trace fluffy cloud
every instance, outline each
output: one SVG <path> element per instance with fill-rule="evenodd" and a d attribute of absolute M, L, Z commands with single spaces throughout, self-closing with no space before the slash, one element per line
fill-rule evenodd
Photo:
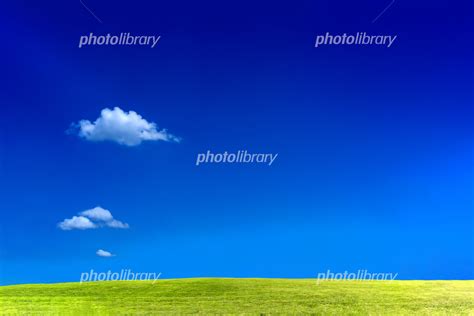
<path fill-rule="evenodd" d="M 147 121 L 140 115 L 133 111 L 125 112 L 117 106 L 112 110 L 106 108 L 101 111 L 101 115 L 93 122 L 86 120 L 81 120 L 76 124 L 72 124 L 72 129 L 68 130 L 78 134 L 78 136 L 90 141 L 113 141 L 125 146 L 136 146 L 142 143 L 142 141 L 156 141 L 179 142 L 180 138 L 168 133 L 166 129 L 158 130 L 156 123 Z"/>
<path fill-rule="evenodd" d="M 118 220 L 114 219 L 106 223 L 107 227 L 118 228 L 124 229 L 129 228 L 129 225 Z"/>
<path fill-rule="evenodd" d="M 92 220 L 103 221 L 107 222 L 108 221 L 112 221 L 113 219 L 111 212 L 99 206 L 92 209 L 84 211 L 78 214 L 89 218 Z"/>
<path fill-rule="evenodd" d="M 129 225 L 118 220 L 114 219 L 110 211 L 99 206 L 95 207 L 95 208 L 78 213 L 79 216 L 73 216 L 72 218 L 63 220 L 62 222 L 58 223 L 58 227 L 63 230 L 81 229 L 82 230 L 103 227 L 107 226 L 107 227 L 124 229 L 129 228 Z"/>
<path fill-rule="evenodd" d="M 97 226 L 91 221 L 87 218 L 83 216 L 74 216 L 70 219 L 66 219 L 59 223 L 58 226 L 60 229 L 65 230 L 79 229 L 82 230 L 96 228 Z"/>
<path fill-rule="evenodd" d="M 96 251 L 96 255 L 102 257 L 111 257 L 115 256 L 114 254 L 110 253 L 111 252 L 104 250 L 100 249 Z"/>

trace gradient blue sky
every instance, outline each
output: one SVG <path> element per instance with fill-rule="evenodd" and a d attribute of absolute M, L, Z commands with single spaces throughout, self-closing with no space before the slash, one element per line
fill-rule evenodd
<path fill-rule="evenodd" d="M 473 12 L 472 1 L 396 1 L 376 23 L 370 23 L 390 1 L 290 1 L 283 3 L 247 1 L 136 1 L 130 2 L 85 1 L 103 22 L 99 23 L 76 1 L 17 1 L 6 3 L 0 13 L 2 49 L 0 140 L 0 189 L 1 195 L 0 284 L 71 281 L 78 281 L 81 272 L 129 269 L 139 272 L 162 272 L 162 278 L 210 276 L 256 277 L 315 277 L 318 272 L 366 269 L 372 272 L 394 272 L 402 279 L 474 279 L 474 203 Z M 115 106 L 135 111 L 184 140 L 180 143 L 148 142 L 132 148 L 108 142 L 93 143 L 65 133 L 72 122 L 97 119 L 102 108 Z M 56 227 L 59 221 L 100 204 L 117 218 L 131 224 L 128 230 L 105 229 L 64 232 Z M 216 152 L 241 150 L 280 153 L 274 165 L 195 165 L 196 155 L 209 149 Z M 391 48 L 334 46 L 314 48 L 315 36 L 326 32 L 383 34 L 399 36 Z M 77 47 L 80 36 L 89 34 L 126 33 L 163 36 L 155 49 L 140 47 Z M 100 258 L 94 254 L 100 247 L 116 254 L 114 258 Z"/>

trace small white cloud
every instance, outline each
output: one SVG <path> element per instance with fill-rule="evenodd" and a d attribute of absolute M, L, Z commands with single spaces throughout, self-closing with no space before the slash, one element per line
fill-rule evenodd
<path fill-rule="evenodd" d="M 168 133 L 166 129 L 158 130 L 156 123 L 147 121 L 140 115 L 134 111 L 125 112 L 117 106 L 112 110 L 106 108 L 101 111 L 101 115 L 93 122 L 86 120 L 81 120 L 76 124 L 72 124 L 72 129 L 68 130 L 77 133 L 79 137 L 91 141 L 113 141 L 125 146 L 136 146 L 142 143 L 142 141 L 156 141 L 179 142 L 180 138 Z"/>
<path fill-rule="evenodd" d="M 62 222 L 58 223 L 58 227 L 63 230 L 82 229 L 80 230 L 89 229 L 103 227 L 107 226 L 113 228 L 125 229 L 129 228 L 129 225 L 116 219 L 114 219 L 110 211 L 103 208 L 99 206 L 79 213 L 78 216 L 73 216 L 72 218 L 63 220 Z"/>
<path fill-rule="evenodd" d="M 58 222 L 58 227 L 63 230 L 67 230 L 78 229 L 82 230 L 96 228 L 97 226 L 91 221 L 87 218 L 83 216 L 74 216 L 70 219 L 66 219 L 59 223 Z"/>
<path fill-rule="evenodd" d="M 114 254 L 110 253 L 111 252 L 104 250 L 100 249 L 96 251 L 96 255 L 102 257 L 111 257 L 115 256 Z"/>
<path fill-rule="evenodd" d="M 116 228 L 120 228 L 125 229 L 129 228 L 129 225 L 118 220 L 114 219 L 105 223 L 109 227 Z"/>
<path fill-rule="evenodd" d="M 111 212 L 99 206 L 95 207 L 95 208 L 81 212 L 80 215 L 90 218 L 91 220 L 106 221 L 112 221 L 113 219 Z"/>

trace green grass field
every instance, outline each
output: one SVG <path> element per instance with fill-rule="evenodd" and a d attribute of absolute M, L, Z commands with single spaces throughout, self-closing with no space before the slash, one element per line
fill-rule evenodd
<path fill-rule="evenodd" d="M 301 280 L 287 279 L 217 279 L 203 278 L 192 279 L 159 280 L 155 283 L 142 281 L 115 281 L 108 282 L 45 284 L 4 286 L 0 287 L 0 307 L 2 314 L 13 315 L 19 314 L 28 315 L 97 315 L 200 314 L 228 314 L 251 315 L 271 314 L 362 315 L 474 315 L 474 281 L 326 281 L 317 285 L 316 280 L 310 279 Z"/>

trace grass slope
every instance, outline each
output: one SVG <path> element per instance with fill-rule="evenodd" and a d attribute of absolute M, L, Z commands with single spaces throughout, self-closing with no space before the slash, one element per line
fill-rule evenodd
<path fill-rule="evenodd" d="M 0 309 L 2 314 L 84 315 L 153 314 L 189 314 L 193 313 L 208 314 L 310 314 L 339 315 L 343 314 L 384 315 L 474 315 L 474 281 L 357 281 L 327 281 L 317 285 L 316 280 L 270 279 L 204 279 L 193 279 L 160 280 L 155 283 L 142 281 L 129 281 L 24 285 L 4 286 L 0 287 Z"/>

